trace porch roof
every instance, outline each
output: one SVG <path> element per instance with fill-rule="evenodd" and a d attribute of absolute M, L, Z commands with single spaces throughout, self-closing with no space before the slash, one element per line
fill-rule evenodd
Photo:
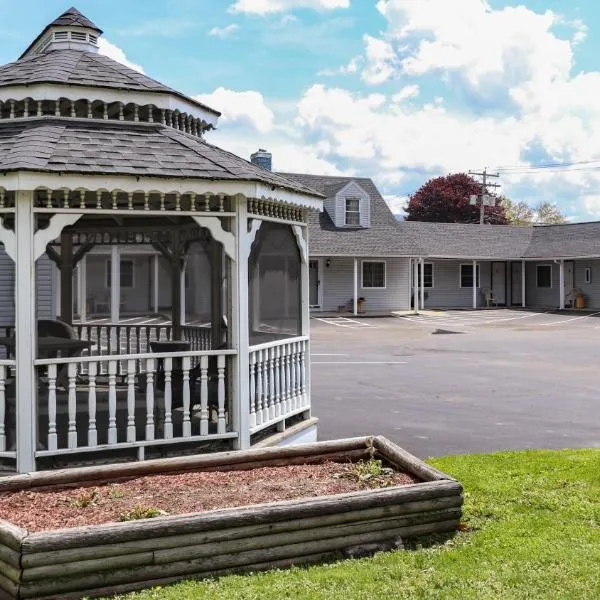
<path fill-rule="evenodd" d="M 321 199 L 320 194 L 302 183 L 274 174 L 228 152 L 210 144 L 199 138 L 157 123 L 140 123 L 42 117 L 18 121 L 0 121 L 0 171 L 29 171 L 63 173 L 124 175 L 194 178 L 214 180 L 229 180 L 258 182 Z"/>
<path fill-rule="evenodd" d="M 600 257 L 600 221 L 583 223 L 537 226 L 532 228 L 532 234 L 531 241 L 524 255 L 525 258 L 557 258 Z"/>

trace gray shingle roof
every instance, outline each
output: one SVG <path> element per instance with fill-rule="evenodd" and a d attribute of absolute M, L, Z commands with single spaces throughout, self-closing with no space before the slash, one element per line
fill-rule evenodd
<path fill-rule="evenodd" d="M 74 7 L 71 7 L 47 26 L 50 27 L 55 25 L 60 26 L 79 26 L 93 29 L 100 33 L 103 33 L 97 26 Z"/>
<path fill-rule="evenodd" d="M 0 87 L 19 85 L 30 85 L 36 83 L 50 83 L 81 86 L 167 93 L 176 95 L 219 116 L 218 111 L 187 97 L 151 78 L 105 56 L 95 53 L 69 49 L 70 50 L 56 50 L 41 54 L 32 55 L 0 67 Z"/>
<path fill-rule="evenodd" d="M 288 173 L 280 173 L 322 193 L 327 197 L 331 197 L 353 180 L 364 189 L 370 197 L 371 219 L 371 228 L 337 228 L 326 212 L 309 215 L 310 255 L 353 256 L 370 256 L 374 257 L 395 256 L 416 256 L 423 255 L 424 251 L 410 232 L 402 233 L 398 230 L 398 223 L 373 182 L 370 178 L 338 177 Z"/>
<path fill-rule="evenodd" d="M 23 120 L 19 122 L 0 121 L 0 171 L 30 170 L 71 173 L 116 174 L 250 181 L 259 182 L 320 198 L 319 194 L 301 183 L 267 171 L 198 138 L 159 124 L 136 123 L 112 121 L 72 120 L 44 118 Z"/>
<path fill-rule="evenodd" d="M 525 258 L 570 258 L 591 256 L 596 257 L 600 256 L 600 222 L 590 222 L 559 225 L 539 226 L 533 228 L 531 243 L 524 254 Z"/>
<path fill-rule="evenodd" d="M 406 233 L 413 235 L 425 249 L 427 255 L 433 257 L 482 258 L 519 258 L 523 256 L 529 246 L 533 228 L 502 225 L 490 225 L 447 223 L 437 223 L 406 221 L 398 224 L 399 234 Z"/>

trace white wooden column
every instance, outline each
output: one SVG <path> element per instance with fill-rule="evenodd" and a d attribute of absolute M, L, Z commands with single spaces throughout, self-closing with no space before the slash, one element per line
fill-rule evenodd
<path fill-rule="evenodd" d="M 248 222 L 247 199 L 239 194 L 236 198 L 237 213 L 234 232 L 235 238 L 236 259 L 234 264 L 231 290 L 232 298 L 232 319 L 233 323 L 232 338 L 237 354 L 235 361 L 235 373 L 232 399 L 233 405 L 232 423 L 234 430 L 238 432 L 239 436 L 236 442 L 236 449 L 248 449 L 250 445 L 250 436 L 249 363 L 248 290 L 249 286 L 248 269 L 248 261 L 252 239 L 248 232 Z"/>
<path fill-rule="evenodd" d="M 425 301 L 424 294 L 425 287 L 424 284 L 424 260 L 422 257 L 420 260 L 420 268 L 421 272 L 420 283 L 421 283 L 420 288 L 420 306 L 423 311 L 424 308 L 424 299 Z"/>
<path fill-rule="evenodd" d="M 310 336 L 310 281 L 309 258 L 307 254 L 306 259 L 301 261 L 301 308 L 301 331 L 303 336 Z M 310 349 L 310 338 L 306 346 L 305 369 L 306 392 L 307 402 L 307 410 L 310 411 L 311 407 L 311 372 Z M 308 228 L 304 226 L 301 230 L 308 248 Z"/>
<path fill-rule="evenodd" d="M 526 262 L 522 261 L 521 265 L 522 271 L 521 276 L 522 298 L 522 308 L 526 308 Z"/>
<path fill-rule="evenodd" d="M 186 320 L 186 300 L 185 296 L 186 278 L 187 260 L 187 256 L 183 261 L 183 265 L 181 270 L 180 279 L 181 293 L 180 291 L 181 300 L 180 304 L 181 308 L 181 324 L 185 326 Z"/>
<path fill-rule="evenodd" d="M 477 261 L 473 261 L 473 293 L 472 297 L 473 303 L 473 309 L 477 309 Z"/>
<path fill-rule="evenodd" d="M 15 300 L 16 318 L 15 323 L 16 349 L 15 354 L 17 367 L 16 372 L 16 406 L 17 472 L 24 473 L 35 471 L 35 457 L 37 430 L 37 382 L 33 362 L 36 356 L 37 346 L 35 311 L 36 300 L 35 279 L 34 236 L 33 192 L 20 190 L 16 195 L 16 253 Z"/>
<path fill-rule="evenodd" d="M 357 316 L 358 310 L 358 260 L 355 256 L 354 261 L 354 281 L 353 304 L 353 314 Z"/>
<path fill-rule="evenodd" d="M 407 289 L 408 295 L 407 302 L 408 310 L 410 310 L 411 303 L 412 299 L 412 282 L 413 274 L 412 276 L 413 263 L 413 259 L 409 257 L 408 262 L 408 284 Z"/>
<path fill-rule="evenodd" d="M 414 313 L 418 315 L 419 309 L 418 276 L 418 266 L 419 264 L 418 259 L 414 259 L 413 264 L 413 295 Z"/>
<path fill-rule="evenodd" d="M 87 319 L 87 256 L 83 256 L 79 262 L 78 273 L 78 287 L 77 294 L 79 307 L 80 323 L 86 323 Z"/>
<path fill-rule="evenodd" d="M 153 306 L 155 314 L 159 312 L 159 280 L 158 282 L 159 274 L 159 255 L 155 254 L 153 257 L 153 270 L 154 274 L 153 281 Z"/>
<path fill-rule="evenodd" d="M 111 247 L 111 320 L 112 324 L 118 324 L 120 317 L 120 257 L 119 248 L 116 244 Z"/>
<path fill-rule="evenodd" d="M 564 264 L 564 260 L 561 259 L 559 262 L 559 309 L 561 310 L 565 308 L 565 279 Z"/>

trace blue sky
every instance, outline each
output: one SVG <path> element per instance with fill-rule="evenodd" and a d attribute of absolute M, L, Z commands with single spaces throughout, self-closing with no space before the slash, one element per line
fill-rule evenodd
<path fill-rule="evenodd" d="M 409 194 L 432 176 L 471 169 L 501 168 L 503 192 L 515 200 L 555 202 L 573 220 L 600 219 L 600 6 L 595 0 L 529 0 L 520 3 L 504 0 L 142 0 L 81 0 L 74 5 L 105 31 L 102 52 L 138 68 L 151 76 L 223 111 L 218 130 L 209 134 L 208 140 L 246 157 L 260 146 L 273 151 L 275 168 L 280 170 L 369 176 L 374 179 L 396 213 Z M 15 60 L 40 30 L 70 5 L 56 0 L 33 0 L 17 3 L 0 0 L 0 64 Z M 534 168 L 550 164 L 572 164 L 561 168 Z"/>

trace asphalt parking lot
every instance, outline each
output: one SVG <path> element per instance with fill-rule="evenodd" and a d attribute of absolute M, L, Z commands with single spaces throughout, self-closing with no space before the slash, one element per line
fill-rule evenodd
<path fill-rule="evenodd" d="M 382 434 L 419 456 L 529 448 L 600 447 L 600 314 L 577 314 L 495 309 L 495 310 L 430 312 L 418 316 L 372 319 L 311 319 L 313 414 L 320 418 L 319 439 L 328 439 L 366 434 Z"/>

